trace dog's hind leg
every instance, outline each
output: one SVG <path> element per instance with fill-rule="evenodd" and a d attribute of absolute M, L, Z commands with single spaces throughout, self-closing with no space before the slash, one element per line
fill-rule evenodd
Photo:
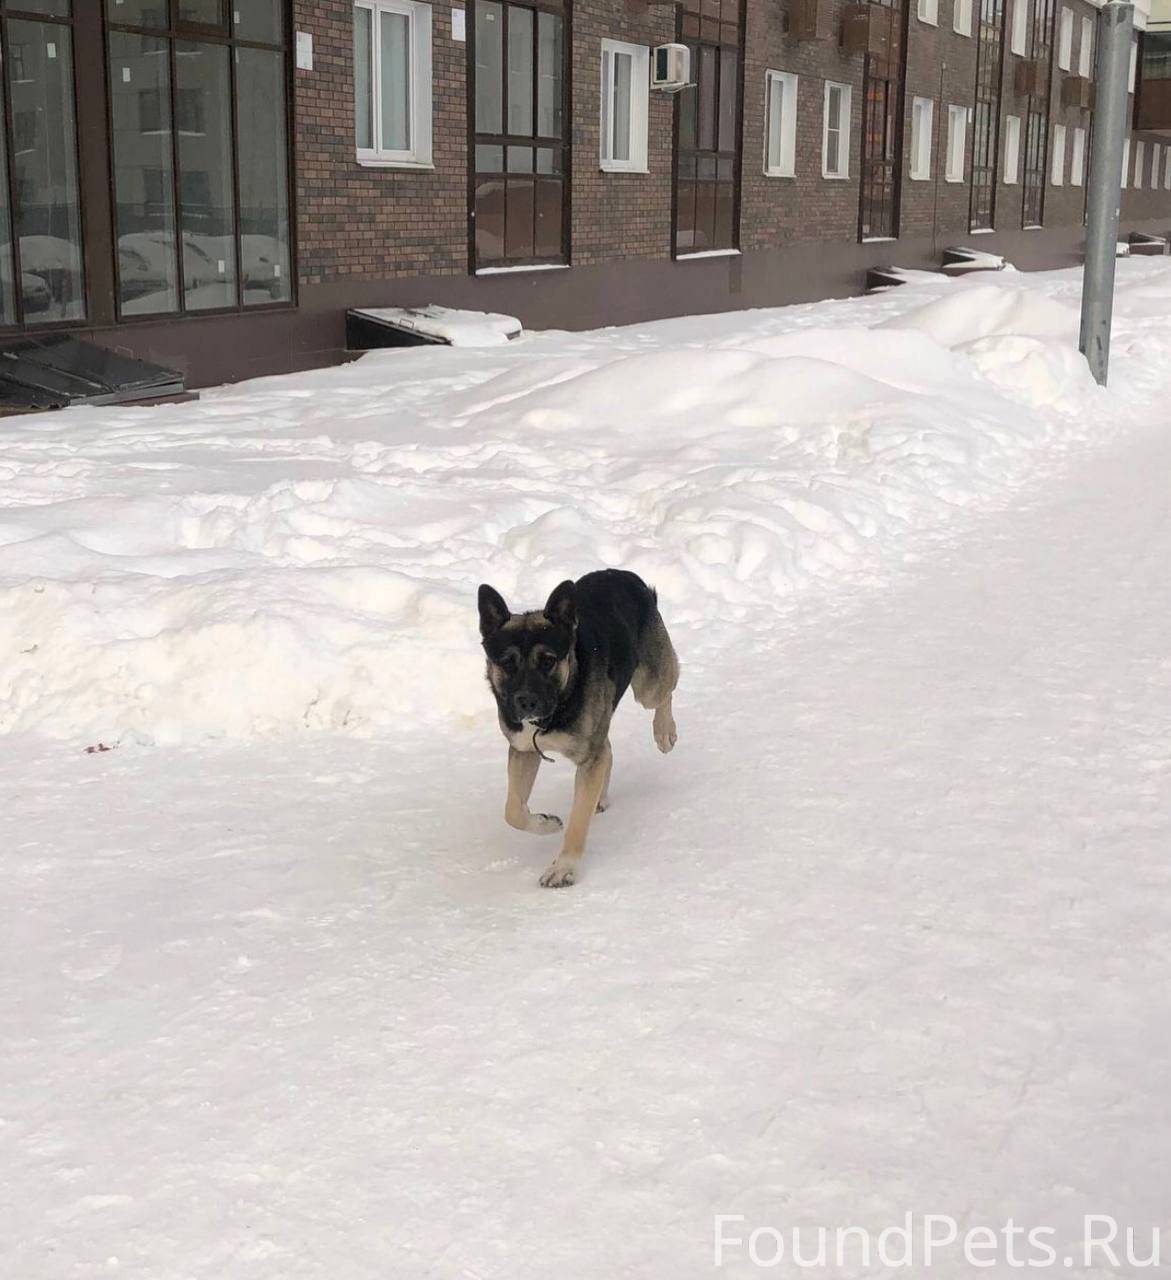
<path fill-rule="evenodd" d="M 595 757 L 578 766 L 576 774 L 573 804 L 561 853 L 540 878 L 541 886 L 556 888 L 569 886 L 575 882 L 578 866 L 584 851 L 590 823 L 602 794 L 605 781 L 613 757 L 608 739 Z"/>
<path fill-rule="evenodd" d="M 654 711 L 653 733 L 656 744 L 663 753 L 671 751 L 677 741 L 677 731 L 672 709 L 672 696 L 679 679 L 679 662 L 661 616 L 656 609 L 639 639 L 638 648 L 638 664 L 632 676 L 631 687 L 634 696 L 640 705 Z"/>
<path fill-rule="evenodd" d="M 510 746 L 508 758 L 508 790 L 505 809 L 505 820 L 511 827 L 536 834 L 552 834 L 562 829 L 562 821 L 558 816 L 547 814 L 531 814 L 528 803 L 541 762 L 540 756 L 535 752 L 521 752 Z"/>

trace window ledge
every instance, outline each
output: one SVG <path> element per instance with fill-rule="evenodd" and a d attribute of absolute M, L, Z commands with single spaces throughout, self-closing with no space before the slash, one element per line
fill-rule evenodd
<path fill-rule="evenodd" d="M 916 16 L 918 21 L 924 25 L 938 28 L 939 25 L 938 18 L 927 18 L 917 14 Z"/>
<path fill-rule="evenodd" d="M 569 269 L 570 263 L 530 263 L 525 264 L 483 267 L 477 268 L 474 274 L 480 276 Z"/>
<path fill-rule="evenodd" d="M 681 253 L 676 255 L 676 261 L 737 256 L 741 256 L 741 251 L 737 249 L 718 249 Z"/>
<path fill-rule="evenodd" d="M 601 172 L 616 174 L 649 174 L 649 166 L 631 166 L 600 162 L 599 168 Z"/>
<path fill-rule="evenodd" d="M 847 173 L 840 174 L 828 173 L 823 171 L 822 175 L 823 179 L 833 181 L 849 181 L 851 176 Z"/>
<path fill-rule="evenodd" d="M 436 169 L 433 162 L 363 158 L 357 158 L 357 163 L 360 167 L 367 168 L 401 169 L 403 170 L 432 172 Z"/>
<path fill-rule="evenodd" d="M 791 180 L 795 178 L 795 171 L 771 170 L 766 168 L 763 172 L 765 177 L 774 178 L 787 179 Z"/>
<path fill-rule="evenodd" d="M 949 184 L 960 185 L 964 183 L 965 179 L 962 177 L 945 176 L 945 182 Z"/>
<path fill-rule="evenodd" d="M 931 174 L 911 173 L 908 176 L 910 181 L 915 182 L 928 182 L 931 178 Z"/>

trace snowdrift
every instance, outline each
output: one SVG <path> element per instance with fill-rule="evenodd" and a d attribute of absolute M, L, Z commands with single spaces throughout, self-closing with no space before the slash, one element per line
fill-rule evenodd
<path fill-rule="evenodd" d="M 176 743 L 208 735 L 244 738 L 309 730 L 391 732 L 407 718 L 457 726 L 472 713 L 489 718 L 475 631 L 474 587 L 491 579 L 514 604 L 538 603 L 557 580 L 605 564 L 630 566 L 657 585 L 674 628 L 702 622 L 705 644 L 761 627 L 805 584 L 880 570 L 915 531 L 939 528 L 951 510 L 996 496 L 1025 477 L 1038 448 L 1058 440 L 1073 446 L 1108 428 L 1116 401 L 1093 385 L 1078 354 L 1070 273 L 908 287 L 879 297 L 575 334 L 528 334 L 503 347 L 377 352 L 343 368 L 254 382 L 208 394 L 199 405 L 81 410 L 7 422 L 0 452 L 0 639 L 6 658 L 0 684 L 0 731 Z M 1166 359 L 1171 281 L 1165 264 L 1122 263 L 1134 290 L 1135 320 L 1120 290 L 1121 351 L 1128 323 L 1143 327 L 1145 359 Z"/>

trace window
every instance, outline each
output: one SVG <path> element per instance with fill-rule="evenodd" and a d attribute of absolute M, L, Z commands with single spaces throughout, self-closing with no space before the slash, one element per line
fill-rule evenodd
<path fill-rule="evenodd" d="M 430 167 L 432 159 L 431 97 L 431 5 L 407 0 L 359 0 L 354 11 L 355 124 L 357 157 L 360 163 Z"/>
<path fill-rule="evenodd" d="M 108 7 L 108 68 L 117 262 L 118 317 L 204 312 L 287 302 L 292 299 L 284 15 L 275 0 L 248 6 L 248 22 L 229 32 L 225 6 L 200 1 L 175 7 L 111 2 Z M 250 45 L 235 43 L 240 30 L 249 31 Z"/>
<path fill-rule="evenodd" d="M 692 84 L 676 98 L 676 154 L 672 251 L 677 258 L 712 253 L 735 252 L 738 246 L 741 160 L 738 108 L 742 72 L 741 25 L 744 7 L 739 0 L 681 0 L 677 30 L 690 51 Z"/>
<path fill-rule="evenodd" d="M 1058 65 L 1060 70 L 1069 71 L 1072 67 L 1073 38 L 1074 28 L 1074 14 L 1069 8 L 1063 7 L 1061 11 L 1058 50 Z"/>
<path fill-rule="evenodd" d="M 1019 116 L 1009 115 L 1005 117 L 1004 142 L 1004 181 L 1006 185 L 1016 185 L 1019 181 L 1020 139 L 1021 133 L 1021 120 Z"/>
<path fill-rule="evenodd" d="M 1132 95 L 1135 91 L 1136 85 L 1138 44 L 1136 40 L 1131 44 L 1128 79 L 1128 90 Z"/>
<path fill-rule="evenodd" d="M 647 172 L 648 95 L 649 91 L 649 48 L 643 46 L 602 39 L 600 150 L 600 165 L 603 170 L 621 172 Z"/>
<path fill-rule="evenodd" d="M 1131 141 L 1128 136 L 1124 141 L 1121 186 L 1125 190 L 1129 185 L 1130 151 L 1131 145 Z"/>
<path fill-rule="evenodd" d="M 912 118 L 910 172 L 910 178 L 917 181 L 928 180 L 931 175 L 931 157 L 933 138 L 933 120 L 934 104 L 931 99 L 915 97 L 912 103 Z"/>
<path fill-rule="evenodd" d="M 1093 77 L 1093 56 L 1095 25 L 1093 18 L 1087 16 L 1082 18 L 1081 25 L 1081 40 L 1079 52 L 1079 76 L 1088 79 Z"/>
<path fill-rule="evenodd" d="M 973 0 L 954 0 L 953 15 L 953 28 L 956 33 L 968 37 L 972 36 Z"/>
<path fill-rule="evenodd" d="M 80 319 L 85 317 L 85 288 L 78 175 L 72 32 L 66 5 L 23 0 L 9 8 L 62 16 L 65 21 L 8 18 L 3 24 L 0 59 L 4 95 L 0 99 L 0 326 Z"/>
<path fill-rule="evenodd" d="M 1013 0 L 1012 27 L 1011 32 L 1010 49 L 1013 54 L 1023 57 L 1026 51 L 1029 20 L 1029 0 Z"/>
<path fill-rule="evenodd" d="M 1051 166 L 1051 184 L 1056 187 L 1064 185 L 1065 167 L 1066 133 L 1066 127 L 1062 125 L 1055 125 L 1053 130 Z"/>
<path fill-rule="evenodd" d="M 945 181 L 952 183 L 964 182 L 966 157 L 967 128 L 969 113 L 967 107 L 948 105 L 948 127 Z"/>
<path fill-rule="evenodd" d="M 473 68 L 469 94 L 474 110 L 469 139 L 469 164 L 474 175 L 470 197 L 471 230 L 470 243 L 471 266 L 477 271 L 508 266 L 567 263 L 569 252 L 567 123 L 569 119 L 566 69 L 565 24 L 562 14 L 497 0 L 477 0 L 468 34 L 472 42 Z"/>
<path fill-rule="evenodd" d="M 1144 141 L 1140 140 L 1135 143 L 1134 154 L 1134 185 L 1136 189 L 1142 189 L 1144 180 L 1143 166 L 1144 158 Z"/>
<path fill-rule="evenodd" d="M 1150 186 L 1153 191 L 1159 187 L 1161 152 L 1162 149 L 1160 144 L 1153 144 L 1152 149 L 1152 157 L 1150 181 Z"/>
<path fill-rule="evenodd" d="M 764 173 L 770 176 L 794 176 L 798 77 L 794 74 L 768 70 L 766 74 L 766 113 Z"/>
<path fill-rule="evenodd" d="M 1086 133 L 1084 128 L 1077 127 L 1073 129 L 1070 171 L 1070 181 L 1073 186 L 1080 186 L 1084 185 L 1086 151 L 1085 153 Z"/>
<path fill-rule="evenodd" d="M 823 119 L 822 173 L 824 178 L 846 179 L 849 175 L 850 128 L 852 91 L 850 86 L 827 81 L 824 90 Z"/>
<path fill-rule="evenodd" d="M 1167 145 L 1164 154 L 1164 167 L 1163 184 L 1165 189 L 1171 190 L 1171 145 Z"/>
<path fill-rule="evenodd" d="M 938 0 L 918 0 L 917 9 L 917 16 L 921 22 L 932 25 L 938 25 Z"/>

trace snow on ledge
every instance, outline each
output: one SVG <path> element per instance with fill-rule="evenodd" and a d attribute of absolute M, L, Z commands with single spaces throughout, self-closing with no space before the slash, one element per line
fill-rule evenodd
<path fill-rule="evenodd" d="M 355 309 L 360 315 L 409 331 L 446 342 L 455 347 L 491 346 L 500 345 L 522 332 L 522 324 L 517 318 L 503 314 L 448 308 L 434 304 L 418 308 L 367 308 Z"/>

